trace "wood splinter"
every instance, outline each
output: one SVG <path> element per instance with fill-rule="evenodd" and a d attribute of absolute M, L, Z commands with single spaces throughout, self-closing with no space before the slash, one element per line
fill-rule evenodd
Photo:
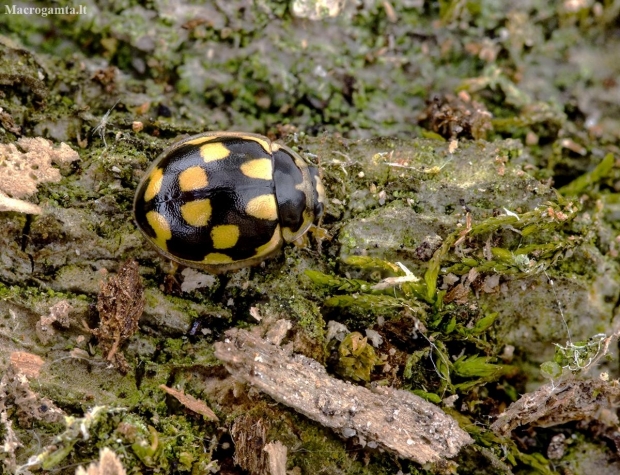
<path fill-rule="evenodd" d="M 381 448 L 421 464 L 439 461 L 456 456 L 461 448 L 473 442 L 470 436 L 458 426 L 457 422 L 438 407 L 407 391 L 384 387 L 371 390 L 344 382 L 330 376 L 320 364 L 314 360 L 301 355 L 293 355 L 245 330 L 233 329 L 226 333 L 226 340 L 215 344 L 215 355 L 236 379 L 251 384 L 274 399 L 313 420 L 334 430 L 345 438 L 356 436 L 370 447 Z"/>

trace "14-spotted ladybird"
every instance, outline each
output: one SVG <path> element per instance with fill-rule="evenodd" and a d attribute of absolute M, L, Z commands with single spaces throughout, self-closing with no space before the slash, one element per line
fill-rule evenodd
<path fill-rule="evenodd" d="M 273 255 L 283 244 L 297 239 L 322 217 L 325 199 L 323 186 L 316 169 L 288 147 L 273 142 L 261 135 L 236 132 L 206 132 L 178 142 L 162 153 L 149 168 L 138 186 L 134 201 L 134 216 L 138 227 L 161 254 L 178 263 L 218 273 L 254 265 Z"/>

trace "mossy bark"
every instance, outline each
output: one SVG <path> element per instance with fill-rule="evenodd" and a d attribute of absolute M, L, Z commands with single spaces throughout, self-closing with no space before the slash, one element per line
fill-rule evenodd
<path fill-rule="evenodd" d="M 550 362 L 577 374 L 592 356 L 597 333 L 616 333 L 620 290 L 617 208 L 620 174 L 613 160 L 618 158 L 617 5 L 611 3 L 531 2 L 519 12 L 500 2 L 440 2 L 437 6 L 420 2 L 347 3 L 338 16 L 315 21 L 294 16 L 295 6 L 272 2 L 215 2 L 202 5 L 88 3 L 84 16 L 1 14 L 0 63 L 0 141 L 8 145 L 24 135 L 68 143 L 81 156 L 77 162 L 55 165 L 63 176 L 59 183 L 41 183 L 29 200 L 43 211 L 39 214 L 0 212 L 0 363 L 4 376 L 0 385 L 4 468 L 11 472 L 37 454 L 28 467 L 73 474 L 75 465 L 98 459 L 101 446 L 114 448 L 128 471 L 183 473 L 234 472 L 239 469 L 232 442 L 245 439 L 254 424 L 269 442 L 279 441 L 288 448 L 288 469 L 298 473 L 448 473 L 458 465 L 461 473 L 538 471 L 553 474 L 554 466 L 543 454 L 558 431 L 568 435 L 561 461 L 575 471 L 620 473 L 617 455 L 606 447 L 613 436 L 613 402 L 595 400 L 600 417 L 588 416 L 588 423 L 519 432 L 521 446 L 482 428 L 506 406 L 545 381 L 538 365 Z M 132 222 L 134 188 L 149 162 L 175 137 L 207 130 L 245 130 L 280 139 L 320 165 L 329 199 L 323 224 L 330 237 L 304 248 L 290 247 L 261 266 L 218 279 L 185 269 L 170 277 L 167 264 L 144 241 Z M 281 318 L 292 322 L 283 344 L 325 366 L 334 375 L 347 375 L 338 359 L 338 332 L 359 332 L 364 345 L 375 345 L 376 357 L 361 362 L 366 383 L 409 390 L 443 407 L 476 442 L 453 460 L 424 467 L 363 446 L 362 439 L 344 441 L 331 431 L 233 379 L 213 353 L 229 328 L 261 326 L 266 332 Z M 97 299 L 102 285 L 128 259 L 138 262 L 146 304 L 137 333 L 120 347 L 130 370 L 125 376 L 112 367 L 89 329 L 98 327 Z M 221 422 L 206 421 L 160 389 L 162 384 L 207 402 Z M 606 360 L 598 370 L 617 378 L 617 364 Z M 560 196 L 555 189 L 594 169 Z"/>

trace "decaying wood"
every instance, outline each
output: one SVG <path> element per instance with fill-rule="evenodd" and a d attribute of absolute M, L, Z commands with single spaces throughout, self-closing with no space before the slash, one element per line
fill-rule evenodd
<path fill-rule="evenodd" d="M 251 474 L 268 474 L 269 455 L 265 448 L 265 443 L 267 439 L 267 434 L 270 428 L 270 421 L 262 418 L 257 418 L 246 412 L 235 419 L 235 421 L 231 428 L 230 433 L 235 446 L 234 461 L 235 464 Z"/>
<path fill-rule="evenodd" d="M 222 361 L 229 372 L 239 380 L 253 385 L 277 401 L 290 407 L 311 419 L 334 430 L 346 438 L 356 436 L 370 447 L 379 447 L 422 464 L 454 457 L 462 447 L 473 442 L 469 435 L 459 427 L 455 420 L 434 405 L 407 391 L 382 387 L 372 391 L 331 377 L 319 363 L 301 355 L 293 355 L 245 330 L 233 329 L 228 331 L 226 340 L 215 345 L 215 356 Z"/>
<path fill-rule="evenodd" d="M 183 392 L 183 391 L 174 389 L 162 384 L 158 387 L 168 394 L 172 396 L 184 406 L 188 409 L 203 416 L 206 420 L 213 421 L 217 421 L 219 420 L 215 413 L 209 408 L 205 402 Z"/>
<path fill-rule="evenodd" d="M 498 435 L 507 436 L 517 427 L 528 424 L 543 427 L 549 427 L 573 421 L 596 419 L 608 425 L 617 426 L 618 420 L 615 411 L 620 405 L 620 382 L 616 380 L 610 381 L 603 379 L 578 379 L 573 376 L 543 385 L 533 392 L 525 394 L 515 402 L 491 425 L 491 429 Z M 596 367 L 599 363 L 609 352 L 609 346 L 620 338 L 620 330 L 616 329 L 613 333 L 602 339 L 597 353 L 583 366 L 581 374 L 585 376 L 590 369 Z"/>
<path fill-rule="evenodd" d="M 527 393 L 514 403 L 490 426 L 496 434 L 504 436 L 508 435 L 517 427 L 528 424 L 544 427 L 549 427 L 577 420 L 600 419 L 605 419 L 604 412 L 615 417 L 614 412 L 616 408 L 620 406 L 620 386 L 617 381 L 589 380 L 578 380 L 572 379 L 554 385 L 550 383 L 543 386 L 531 393 Z M 609 421 L 615 425 L 616 421 Z"/>
<path fill-rule="evenodd" d="M 274 442 L 271 442 L 266 445 L 263 450 L 268 453 L 269 469 L 269 475 L 286 475 L 287 447 L 279 441 Z"/>
<path fill-rule="evenodd" d="M 100 459 L 98 463 L 94 462 L 89 465 L 87 469 L 85 469 L 80 465 L 76 471 L 76 475 L 126 475 L 126 472 L 118 456 L 111 450 L 107 448 L 103 448 L 100 453 Z"/>

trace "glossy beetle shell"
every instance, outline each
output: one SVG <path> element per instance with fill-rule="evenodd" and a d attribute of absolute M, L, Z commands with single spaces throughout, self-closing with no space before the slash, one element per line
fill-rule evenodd
<path fill-rule="evenodd" d="M 186 139 L 175 144 L 161 154 L 149 168 L 138 186 L 134 201 L 135 221 L 148 240 L 166 257 L 181 264 L 217 273 L 254 265 L 273 255 L 283 244 L 297 239 L 321 218 L 325 201 L 323 187 L 316 168 L 305 161 L 295 152 L 260 135 L 235 132 L 207 132 Z"/>

